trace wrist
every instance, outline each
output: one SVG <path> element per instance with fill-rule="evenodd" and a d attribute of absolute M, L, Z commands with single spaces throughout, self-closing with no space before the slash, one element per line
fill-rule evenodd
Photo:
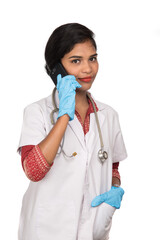
<path fill-rule="evenodd" d="M 121 184 L 120 179 L 116 177 L 113 177 L 112 180 L 112 186 L 118 185 L 119 187 Z"/>
<path fill-rule="evenodd" d="M 113 184 L 112 186 L 116 187 L 120 187 L 120 185 L 118 184 Z"/>
<path fill-rule="evenodd" d="M 58 115 L 57 120 L 62 119 L 66 121 L 69 121 L 70 119 L 70 117 L 68 113 L 66 112 L 65 112 L 61 111 L 63 112 L 59 111 Z"/>

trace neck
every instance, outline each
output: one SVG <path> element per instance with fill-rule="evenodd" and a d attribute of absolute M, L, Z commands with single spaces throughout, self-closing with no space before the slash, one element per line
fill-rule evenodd
<path fill-rule="evenodd" d="M 83 106 L 84 107 L 88 107 L 87 92 L 88 91 L 76 91 L 76 97 L 75 95 L 76 105 L 77 109 L 80 105 L 81 108 Z"/>

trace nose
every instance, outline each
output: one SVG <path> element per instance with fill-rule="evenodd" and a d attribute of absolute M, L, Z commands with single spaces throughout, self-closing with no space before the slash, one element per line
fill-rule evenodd
<path fill-rule="evenodd" d="M 85 62 L 84 63 L 82 67 L 82 72 L 85 73 L 90 74 L 92 72 L 92 68 L 89 62 L 87 61 Z"/>

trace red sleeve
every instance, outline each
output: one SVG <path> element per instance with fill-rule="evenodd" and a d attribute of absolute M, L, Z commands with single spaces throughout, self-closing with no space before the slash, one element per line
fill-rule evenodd
<path fill-rule="evenodd" d="M 119 164 L 119 162 L 115 162 L 117 163 L 113 163 L 112 177 L 115 177 L 119 179 L 120 180 L 121 180 L 120 175 L 118 170 Z"/>
<path fill-rule="evenodd" d="M 118 171 L 119 163 L 120 162 L 115 162 L 117 163 L 113 163 L 113 169 L 117 169 Z"/>
<path fill-rule="evenodd" d="M 24 160 L 32 149 L 33 149 L 34 145 L 27 145 L 22 147 L 21 148 L 21 161 L 23 169 L 24 171 L 24 165 L 23 167 Z"/>
<path fill-rule="evenodd" d="M 23 168 L 27 177 L 32 181 L 39 181 L 43 179 L 48 171 L 49 171 L 51 167 L 46 160 L 43 155 L 38 145 L 34 146 L 30 146 L 32 145 L 28 146 L 26 146 L 21 148 L 22 158 Z"/>
<path fill-rule="evenodd" d="M 45 159 L 40 150 L 41 149 L 38 149 L 39 154 L 40 157 L 41 155 L 41 159 L 38 156 L 38 154 L 37 153 L 34 157 L 35 151 L 34 152 L 33 150 L 34 154 L 30 151 L 36 146 L 32 145 L 26 145 L 28 146 L 23 146 L 21 149 L 21 156 L 22 166 L 25 172 L 26 173 L 28 178 L 33 181 L 38 181 L 42 179 L 46 174 L 49 170 L 51 166 L 47 163 Z M 112 176 L 120 179 L 120 175 L 118 170 L 119 164 L 119 162 L 115 163 L 113 163 L 113 167 Z M 47 166 L 46 167 L 47 172 L 44 174 L 45 171 L 41 169 L 41 172 L 39 168 L 43 167 L 40 165 L 42 164 L 38 165 L 38 161 L 40 163 L 41 161 L 43 162 L 43 166 Z M 25 170 L 24 167 L 24 159 L 25 161 Z M 32 169 L 32 173 L 31 175 L 31 171 Z M 28 157 L 27 157 L 28 155 L 30 156 Z M 30 153 L 30 155 L 28 154 Z M 38 172 L 38 176 L 37 174 Z"/>

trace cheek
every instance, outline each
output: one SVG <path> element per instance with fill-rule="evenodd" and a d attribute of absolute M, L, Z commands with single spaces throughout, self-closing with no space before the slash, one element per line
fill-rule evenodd
<path fill-rule="evenodd" d="M 94 66 L 94 70 L 95 74 L 97 74 L 99 67 L 98 61 Z"/>
<path fill-rule="evenodd" d="M 68 66 L 70 67 L 66 68 L 66 72 L 67 71 L 69 75 L 74 75 L 75 77 L 79 75 L 79 69 L 77 67 L 73 66 Z"/>
<path fill-rule="evenodd" d="M 65 58 L 62 58 L 61 61 L 62 64 L 69 75 L 74 75 L 74 68 L 69 62 L 68 64 L 68 60 L 67 62 Z"/>

